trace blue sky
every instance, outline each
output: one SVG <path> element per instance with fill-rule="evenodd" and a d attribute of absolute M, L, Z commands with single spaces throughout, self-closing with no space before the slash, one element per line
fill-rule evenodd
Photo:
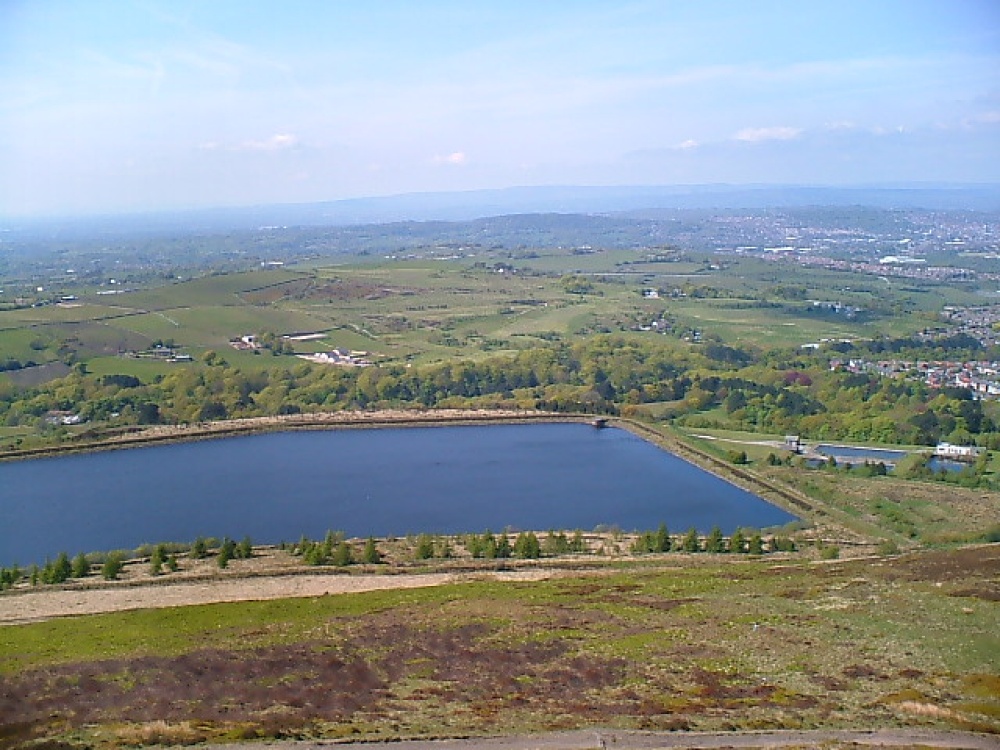
<path fill-rule="evenodd" d="M 909 182 L 1000 182 L 1000 3 L 996 0 L 661 0 L 657 1 L 379 0 L 0 0 L 0 215 L 54 215 L 327 200 L 411 192 L 535 185 L 657 185 L 717 183 L 875 184 Z"/>

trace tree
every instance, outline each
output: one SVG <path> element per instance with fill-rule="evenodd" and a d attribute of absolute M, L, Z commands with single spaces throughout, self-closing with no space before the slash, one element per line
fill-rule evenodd
<path fill-rule="evenodd" d="M 366 541 L 362 557 L 362 561 L 367 564 L 379 564 L 382 560 L 381 554 L 377 548 L 375 540 L 373 537 L 369 537 Z"/>
<path fill-rule="evenodd" d="M 570 551 L 574 553 L 581 553 L 586 552 L 586 544 L 581 530 L 576 529 L 570 542 Z"/>
<path fill-rule="evenodd" d="M 90 568 L 89 562 L 83 553 L 80 553 L 74 557 L 72 564 L 72 577 L 77 578 L 81 578 L 85 577 L 89 574 Z"/>
<path fill-rule="evenodd" d="M 434 539 L 428 534 L 425 533 L 418 536 L 415 552 L 415 558 L 418 560 L 424 560 L 434 558 Z"/>
<path fill-rule="evenodd" d="M 497 547 L 497 541 L 495 537 L 489 529 L 487 529 L 482 536 L 480 540 L 480 547 L 482 551 L 482 557 L 488 559 L 492 559 L 496 557 Z"/>
<path fill-rule="evenodd" d="M 64 582 L 69 579 L 72 573 L 72 566 L 66 552 L 61 552 L 55 561 L 51 563 L 47 562 L 43 572 L 43 582 L 51 584 Z"/>
<path fill-rule="evenodd" d="M 150 561 L 150 571 L 151 575 L 156 576 L 161 574 L 164 562 L 164 545 L 158 545 L 153 551 Z"/>
<path fill-rule="evenodd" d="M 692 553 L 701 551 L 700 539 L 697 530 L 693 527 L 691 527 L 685 536 L 682 542 L 682 547 L 683 551 Z"/>
<path fill-rule="evenodd" d="M 671 550 L 672 544 L 668 529 L 665 523 L 661 523 L 657 530 L 655 540 L 654 551 L 659 552 L 667 552 Z"/>
<path fill-rule="evenodd" d="M 326 544 L 314 542 L 303 537 L 298 546 L 299 551 L 302 555 L 303 559 L 307 564 L 315 566 L 324 565 L 329 561 L 329 555 Z"/>
<path fill-rule="evenodd" d="M 198 537 L 193 544 L 191 548 L 190 555 L 191 559 L 202 559 L 206 557 L 208 553 L 208 548 L 207 541 L 202 537 Z"/>
<path fill-rule="evenodd" d="M 497 538 L 495 557 L 501 559 L 505 559 L 511 557 L 512 551 L 513 551 L 509 540 L 506 534 L 502 534 Z"/>
<path fill-rule="evenodd" d="M 781 552 L 793 552 L 796 550 L 796 546 L 793 540 L 786 536 L 780 536 L 776 537 L 772 537 L 769 542 L 769 547 L 772 552 L 778 551 Z"/>
<path fill-rule="evenodd" d="M 523 559 L 538 559 L 541 554 L 541 547 L 539 541 L 534 533 L 529 531 L 520 533 L 515 542 L 513 550 L 515 555 Z"/>
<path fill-rule="evenodd" d="M 762 555 L 764 551 L 763 548 L 763 541 L 761 535 L 755 532 L 750 538 L 748 545 L 748 553 L 752 555 Z"/>
<path fill-rule="evenodd" d="M 633 554 L 644 554 L 650 552 L 655 551 L 655 535 L 651 532 L 647 531 L 638 535 L 631 546 L 631 550 Z"/>
<path fill-rule="evenodd" d="M 236 548 L 236 557 L 242 559 L 250 559 L 253 555 L 253 547 L 251 539 L 247 536 L 245 536 Z"/>
<path fill-rule="evenodd" d="M 568 553 L 570 550 L 570 544 L 564 532 L 557 532 L 550 530 L 547 535 L 543 547 L 545 553 L 549 555 L 559 555 Z"/>
<path fill-rule="evenodd" d="M 732 535 L 729 542 L 729 552 L 734 553 L 744 553 L 747 551 L 746 546 L 746 539 L 741 529 L 736 529 Z"/>
<path fill-rule="evenodd" d="M 0 590 L 8 589 L 13 587 L 21 577 L 22 573 L 18 566 L 16 565 L 10 568 L 0 568 Z"/>
<path fill-rule="evenodd" d="M 734 464 L 741 465 L 749 464 L 749 459 L 745 450 L 738 451 L 734 450 L 727 450 L 726 454 L 727 460 Z"/>
<path fill-rule="evenodd" d="M 234 557 L 236 549 L 236 545 L 234 541 L 228 538 L 224 538 L 217 559 L 218 566 L 223 569 L 227 568 L 230 560 Z"/>
<path fill-rule="evenodd" d="M 468 534 L 465 538 L 465 547 L 470 556 L 475 559 L 480 558 L 484 556 L 484 547 L 482 539 L 478 534 Z"/>
<path fill-rule="evenodd" d="M 123 561 L 120 553 L 110 553 L 102 566 L 102 577 L 106 580 L 116 580 L 119 576 L 123 568 Z"/>
<path fill-rule="evenodd" d="M 708 536 L 705 542 L 705 551 L 712 553 L 721 553 L 726 551 L 725 546 L 724 539 L 720 528 L 717 525 L 712 527 Z"/>
<path fill-rule="evenodd" d="M 333 553 L 332 563 L 339 567 L 345 567 L 353 564 L 353 554 L 350 544 L 346 541 L 340 541 L 337 545 Z"/>

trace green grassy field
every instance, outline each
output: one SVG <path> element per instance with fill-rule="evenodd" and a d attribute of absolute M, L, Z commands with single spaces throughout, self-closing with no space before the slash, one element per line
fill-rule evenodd
<path fill-rule="evenodd" d="M 593 726 L 648 729 L 727 730 L 876 726 L 927 726 L 1000 732 L 1000 639 L 995 629 L 1000 548 L 992 546 L 898 558 L 817 563 L 789 560 L 648 559 L 644 564 L 529 583 L 472 582 L 424 589 L 161 609 L 79 617 L 3 628 L 0 668 L 7 694 L 22 698 L 3 712 L 7 743 L 45 736 L 106 747 L 280 737 L 365 739 L 519 733 Z"/>
<path fill-rule="evenodd" d="M 731 259 L 711 269 L 709 260 L 657 263 L 642 262 L 649 254 L 628 249 L 575 254 L 563 251 L 539 251 L 535 257 L 511 260 L 506 253 L 483 253 L 466 259 L 367 259 L 363 262 L 214 275 L 109 296 L 81 290 L 79 303 L 0 311 L 0 354 L 21 361 L 51 362 L 72 352 L 78 362 L 141 349 L 158 340 L 170 340 L 190 354 L 226 347 L 229 339 L 252 333 L 296 334 L 336 329 L 343 332 L 325 342 L 300 343 L 299 350 L 308 353 L 338 346 L 375 352 L 385 361 L 437 361 L 525 347 L 536 334 L 573 336 L 593 331 L 615 331 L 639 326 L 665 315 L 681 327 L 756 347 L 794 347 L 824 339 L 866 339 L 882 334 L 903 335 L 928 323 L 925 313 L 970 297 L 960 286 L 900 284 L 849 273 L 775 265 L 754 259 Z M 863 315 L 857 320 L 815 311 L 808 299 L 832 299 L 864 307 L 895 299 L 898 314 Z M 711 288 L 723 298 L 669 297 L 643 299 L 641 290 L 683 288 Z M 570 294 L 563 288 L 563 276 L 581 272 L 592 286 L 588 294 Z M 775 298 L 775 289 L 797 288 L 807 298 L 791 301 Z M 512 263 L 519 273 L 499 273 L 493 268 L 499 262 Z"/>

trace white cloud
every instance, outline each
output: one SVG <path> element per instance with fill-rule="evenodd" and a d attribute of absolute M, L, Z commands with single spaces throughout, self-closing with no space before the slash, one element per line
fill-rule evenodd
<path fill-rule="evenodd" d="M 755 128 L 747 128 L 740 131 L 733 137 L 737 140 L 747 142 L 758 142 L 772 140 L 791 140 L 799 137 L 802 133 L 802 129 L 786 126 L 773 126 L 775 127 Z"/>
<path fill-rule="evenodd" d="M 274 151 L 283 150 L 295 147 L 298 143 L 298 139 L 295 135 L 283 133 L 281 134 L 276 134 L 262 141 L 246 141 L 238 147 L 238 150 L 261 151 Z"/>
<path fill-rule="evenodd" d="M 696 148 L 701 145 L 697 140 L 692 139 L 688 139 L 680 143 L 675 146 L 676 149 L 688 150 Z"/>
<path fill-rule="evenodd" d="M 238 143 L 227 143 L 214 140 L 199 142 L 196 147 L 199 151 L 242 152 L 275 152 L 293 149 L 300 145 L 299 138 L 295 135 L 287 133 L 278 133 L 262 140 L 248 140 Z"/>
<path fill-rule="evenodd" d="M 433 158 L 434 164 L 438 165 L 459 166 L 464 166 L 467 162 L 467 155 L 463 152 L 454 152 L 445 156 L 437 155 Z"/>

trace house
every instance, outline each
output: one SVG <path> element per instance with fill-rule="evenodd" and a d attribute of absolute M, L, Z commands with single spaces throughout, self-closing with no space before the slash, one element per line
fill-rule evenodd
<path fill-rule="evenodd" d="M 46 413 L 45 419 L 49 424 L 58 425 L 73 425 L 80 424 L 83 420 L 80 415 L 72 412 L 59 410 L 52 410 Z"/>
<path fill-rule="evenodd" d="M 953 445 L 946 442 L 942 442 L 937 445 L 934 451 L 934 456 L 956 460 L 974 461 L 981 453 L 984 449 L 973 446 L 965 446 Z"/>
<path fill-rule="evenodd" d="M 802 448 L 800 436 L 796 435 L 786 435 L 784 439 L 784 448 L 794 453 L 798 454 L 802 452 Z"/>

